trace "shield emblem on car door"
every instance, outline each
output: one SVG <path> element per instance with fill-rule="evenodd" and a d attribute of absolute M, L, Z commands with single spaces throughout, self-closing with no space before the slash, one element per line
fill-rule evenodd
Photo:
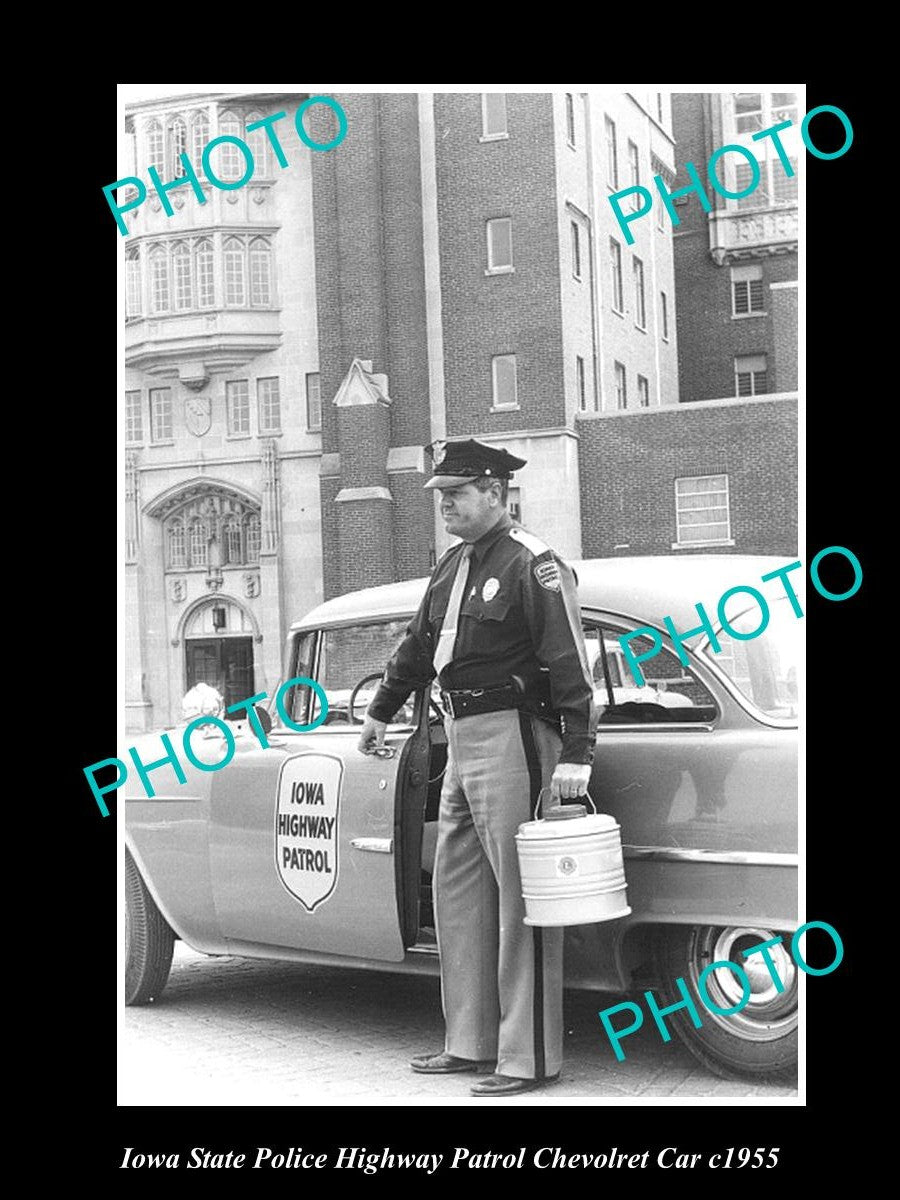
<path fill-rule="evenodd" d="M 339 865 L 340 794 L 344 766 L 339 758 L 321 754 L 306 754 L 286 759 L 280 772 L 275 813 L 275 863 L 282 885 L 311 913 L 332 894 L 337 884 Z"/>

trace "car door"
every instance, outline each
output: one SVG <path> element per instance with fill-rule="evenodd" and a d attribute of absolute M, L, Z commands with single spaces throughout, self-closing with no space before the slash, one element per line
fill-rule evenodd
<path fill-rule="evenodd" d="M 389 961 L 403 959 L 404 939 L 398 894 L 399 822 L 396 797 L 398 775 L 405 765 L 402 755 L 412 732 L 412 705 L 405 706 L 388 728 L 384 755 L 364 755 L 357 750 L 361 719 L 377 681 L 353 692 L 360 679 L 381 672 L 403 633 L 409 618 L 344 624 L 296 635 L 289 650 L 289 678 L 301 676 L 317 681 L 329 704 L 321 724 L 301 733 L 282 720 L 269 733 L 270 748 L 250 747 L 214 779 L 211 801 L 210 854 L 215 905 L 224 935 L 235 949 L 287 947 L 311 952 Z M 307 686 L 290 687 L 283 698 L 284 712 L 294 724 L 313 725 L 323 716 L 318 694 Z"/>

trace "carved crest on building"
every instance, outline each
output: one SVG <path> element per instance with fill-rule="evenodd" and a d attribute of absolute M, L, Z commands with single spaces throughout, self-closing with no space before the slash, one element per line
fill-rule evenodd
<path fill-rule="evenodd" d="M 211 427 L 212 420 L 211 407 L 211 396 L 195 395 L 185 396 L 185 423 L 188 430 L 191 434 L 198 437 L 206 434 Z"/>

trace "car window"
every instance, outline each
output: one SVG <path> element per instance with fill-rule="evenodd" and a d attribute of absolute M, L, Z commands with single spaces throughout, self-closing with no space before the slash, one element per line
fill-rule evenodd
<path fill-rule="evenodd" d="M 319 655 L 317 679 L 327 695 L 329 709 L 325 724 L 346 723 L 349 719 L 349 700 L 354 687 L 367 676 L 376 674 L 380 678 L 388 661 L 404 637 L 409 621 L 405 619 L 327 629 L 322 634 Z M 361 719 L 378 686 L 379 679 L 373 679 L 359 690 L 354 701 L 354 718 Z M 408 703 L 395 717 L 395 722 L 406 723 L 411 719 L 411 708 Z M 318 703 L 313 713 L 318 716 Z"/>
<path fill-rule="evenodd" d="M 721 651 L 715 654 L 707 643 L 702 652 L 723 669 L 743 694 L 761 711 L 773 717 L 793 718 L 798 715 L 797 671 L 801 637 L 801 627 L 786 596 L 769 602 L 770 620 L 764 631 L 751 640 L 743 641 L 721 634 L 719 638 Z M 726 612 L 729 623 L 737 633 L 752 634 L 760 625 L 760 610 L 755 606 L 738 615 Z"/>
<path fill-rule="evenodd" d="M 586 623 L 584 629 L 588 660 L 594 684 L 594 700 L 598 710 L 599 725 L 678 723 L 694 724 L 711 722 L 718 716 L 718 707 L 711 691 L 690 669 L 684 668 L 675 654 L 665 647 L 643 664 L 644 685 L 637 684 L 619 641 L 621 634 L 627 630 L 609 625 Z M 644 636 L 631 639 L 630 645 L 635 657 L 651 649 L 651 640 Z"/>

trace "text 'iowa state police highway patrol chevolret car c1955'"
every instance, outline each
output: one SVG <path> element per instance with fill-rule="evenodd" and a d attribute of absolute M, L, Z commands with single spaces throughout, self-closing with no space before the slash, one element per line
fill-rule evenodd
<path fill-rule="evenodd" d="M 762 1077 L 792 1072 L 798 1057 L 798 969 L 783 944 L 771 950 L 784 989 L 778 990 L 760 955 L 743 958 L 741 951 L 797 929 L 797 670 L 801 625 L 782 591 L 767 593 L 771 618 L 763 634 L 743 641 L 718 628 L 719 652 L 701 630 L 685 640 L 684 665 L 663 621 L 668 614 L 678 632 L 696 629 L 698 601 L 714 612 L 715 600 L 737 582 L 757 581 L 779 564 L 774 559 L 733 555 L 697 555 L 574 562 L 599 719 L 590 794 L 621 825 L 630 911 L 623 919 L 566 929 L 566 985 L 617 993 L 648 984 L 667 1005 L 684 999 L 675 982 L 683 977 L 695 998 L 703 969 L 718 960 L 739 963 L 750 978 L 751 1000 L 729 1016 L 701 1007 L 703 1025 L 697 1029 L 683 1006 L 666 1020 L 700 1061 L 718 1074 Z M 175 937 L 201 952 L 421 973 L 438 972 L 431 889 L 439 796 L 448 752 L 438 689 L 416 693 L 388 726 L 384 752 L 369 756 L 358 752 L 359 725 L 385 667 L 424 595 L 426 579 L 363 590 L 326 602 L 292 626 L 288 640 L 283 679 L 309 678 L 327 697 L 327 718 L 311 731 L 296 732 L 273 710 L 266 749 L 244 719 L 234 725 L 235 752 L 223 770 L 186 770 L 183 783 L 169 764 L 154 769 L 152 799 L 133 771 L 118 793 L 126 802 L 126 1004 L 146 1003 L 160 996 L 168 976 Z M 318 690 L 298 683 L 284 694 L 285 713 L 297 725 L 313 725 L 321 711 Z M 704 990 L 720 1009 L 736 1009 L 742 984 L 723 968 L 707 976 Z M 224 734 L 212 724 L 193 736 L 194 753 L 212 763 L 223 759 Z M 751 634 L 759 626 L 759 609 L 745 598 L 748 612 L 729 607 L 728 625 Z M 160 733 L 137 737 L 134 749 L 146 765 L 160 759 Z M 645 653 L 639 687 L 618 640 L 642 627 L 653 628 L 628 642 L 634 659 Z M 502 619 L 501 606 L 484 604 L 483 620 Z"/>

